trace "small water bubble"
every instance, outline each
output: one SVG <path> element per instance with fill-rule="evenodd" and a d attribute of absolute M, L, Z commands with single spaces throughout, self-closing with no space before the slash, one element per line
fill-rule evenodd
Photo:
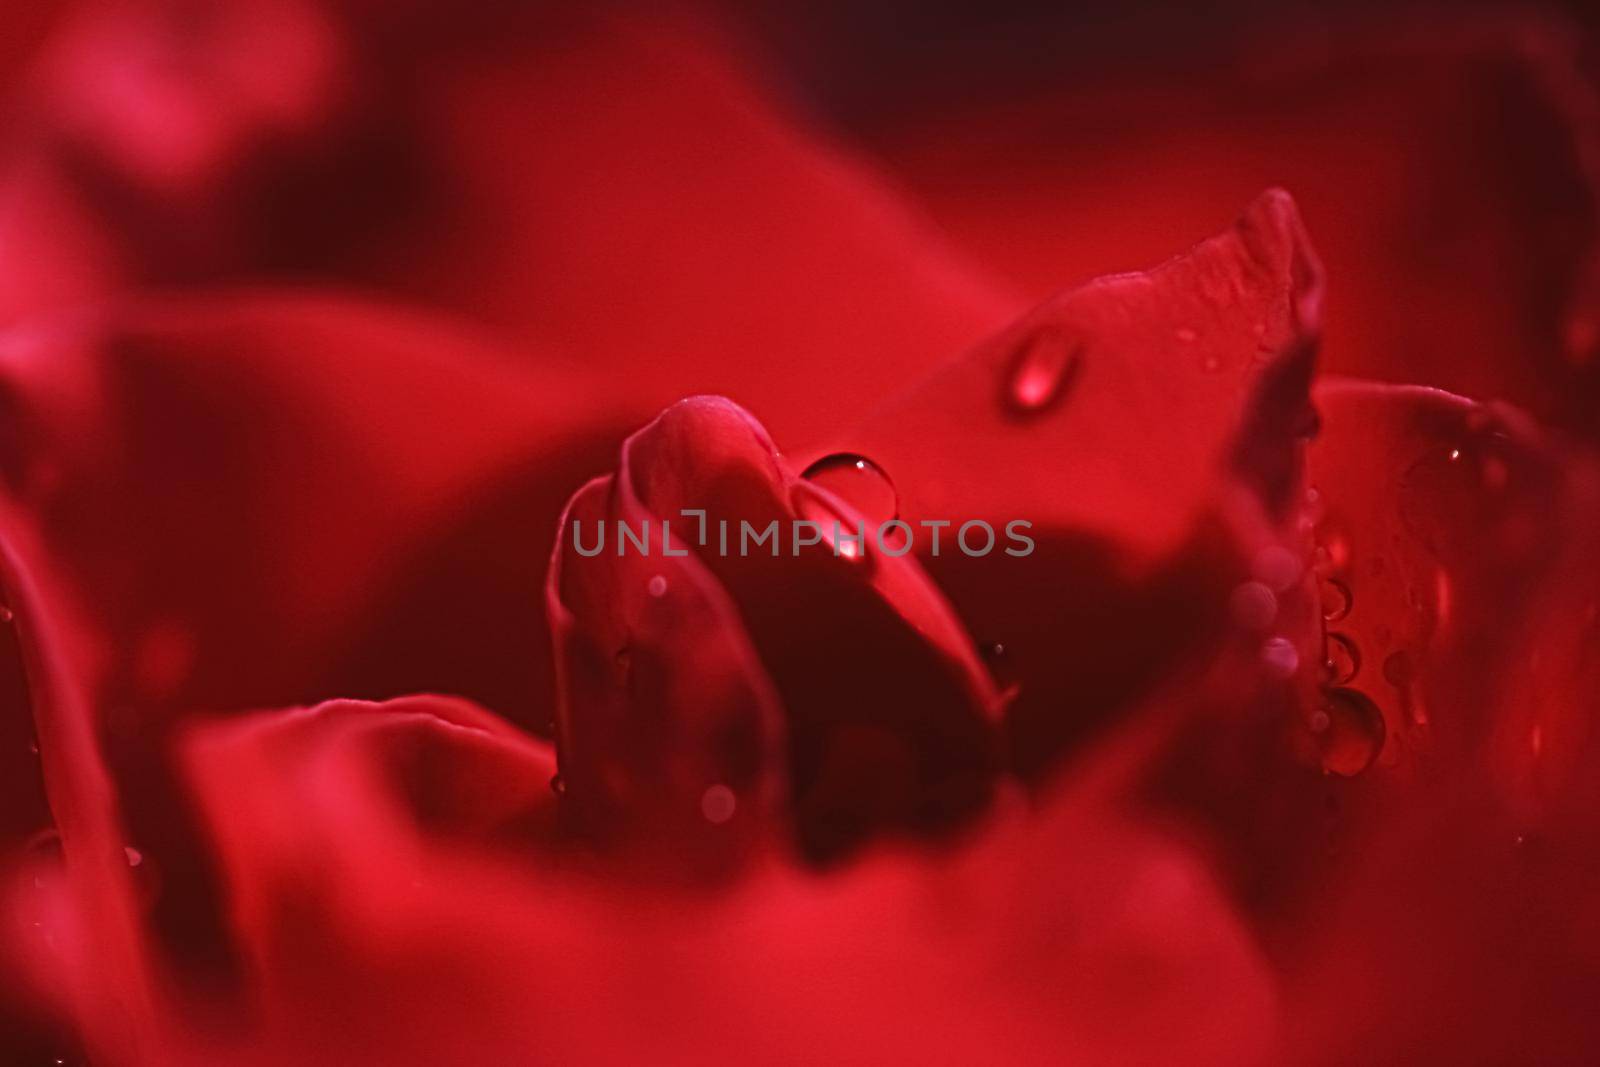
<path fill-rule="evenodd" d="M 1221 358 L 1214 353 L 1208 352 L 1201 358 L 1200 368 L 1204 373 L 1211 374 L 1218 372 L 1221 368 Z"/>
<path fill-rule="evenodd" d="M 1076 378 L 1082 363 L 1082 346 L 1058 329 L 1046 327 L 1037 331 L 1024 341 L 1008 370 L 1004 394 L 1008 406 L 1018 414 L 1026 416 L 1037 415 L 1057 402 Z"/>
<path fill-rule="evenodd" d="M 13 609 L 8 604 L 0 603 L 0 624 L 9 624 L 13 622 L 15 617 Z"/>
<path fill-rule="evenodd" d="M 1012 650 L 1000 642 L 987 642 L 980 645 L 980 653 L 991 675 L 1002 694 L 1008 697 L 1014 697 L 1019 688 L 1018 670 Z"/>
<path fill-rule="evenodd" d="M 551 791 L 558 797 L 564 797 L 566 792 L 566 784 L 562 775 L 559 772 L 551 777 L 549 784 Z"/>
<path fill-rule="evenodd" d="M 1382 665 L 1382 674 L 1390 684 L 1398 688 L 1405 688 L 1415 679 L 1415 668 L 1411 656 L 1404 649 L 1392 653 L 1385 658 Z"/>
<path fill-rule="evenodd" d="M 1235 623 L 1246 629 L 1261 631 L 1271 627 L 1276 618 L 1278 608 L 1276 596 L 1268 586 L 1258 581 L 1247 581 L 1236 587 L 1230 598 L 1230 610 Z"/>
<path fill-rule="evenodd" d="M 1327 772 L 1346 777 L 1359 775 L 1370 767 L 1382 749 L 1385 736 L 1384 720 L 1378 707 L 1364 694 L 1355 689 L 1336 687 L 1325 690 L 1322 707 L 1314 719 L 1313 729 L 1322 755 L 1323 767 Z M 1325 723 L 1320 730 L 1316 728 L 1315 722 Z"/>
<path fill-rule="evenodd" d="M 865 518 L 872 527 L 899 518 L 897 491 L 888 475 L 869 458 L 856 453 L 840 452 L 823 457 L 806 468 L 801 477 L 833 494 Z"/>
<path fill-rule="evenodd" d="M 142 865 L 144 861 L 143 855 L 138 849 L 131 846 L 124 846 L 124 852 L 125 858 L 129 866 L 136 868 Z"/>
<path fill-rule="evenodd" d="M 1194 329 L 1187 327 L 1180 327 L 1175 330 L 1175 338 L 1182 343 L 1189 344 L 1197 340 L 1198 334 Z"/>
<path fill-rule="evenodd" d="M 1265 642 L 1261 651 L 1261 660 L 1268 674 L 1279 679 L 1287 679 L 1294 676 L 1299 666 L 1299 654 L 1292 641 L 1282 637 L 1274 637 Z"/>
<path fill-rule="evenodd" d="M 709 822 L 715 825 L 724 824 L 732 818 L 737 808 L 737 798 L 732 789 L 722 784 L 716 784 L 707 788 L 702 795 L 700 805 L 702 815 Z"/>
<path fill-rule="evenodd" d="M 1338 633 L 1327 633 L 1326 637 L 1324 671 L 1328 684 L 1340 685 L 1353 679 L 1360 670 L 1361 660 L 1358 647 L 1349 637 Z"/>
<path fill-rule="evenodd" d="M 1320 599 L 1323 618 L 1328 621 L 1337 621 L 1347 617 L 1352 606 L 1352 597 L 1348 587 L 1336 579 L 1324 579 L 1320 584 Z"/>
<path fill-rule="evenodd" d="M 647 591 L 650 596 L 654 598 L 660 598 L 666 595 L 668 588 L 668 580 L 663 576 L 658 574 L 650 578 L 647 584 Z"/>

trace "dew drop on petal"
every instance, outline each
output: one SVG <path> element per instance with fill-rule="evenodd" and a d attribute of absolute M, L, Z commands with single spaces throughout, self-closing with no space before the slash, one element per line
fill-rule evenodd
<path fill-rule="evenodd" d="M 1187 344 L 1192 343 L 1197 340 L 1198 336 L 1197 332 L 1193 329 L 1188 327 L 1180 327 L 1174 331 L 1176 339 L 1181 342 Z"/>
<path fill-rule="evenodd" d="M 1299 654 L 1292 641 L 1283 637 L 1274 637 L 1265 642 L 1261 651 L 1262 664 L 1270 676 L 1280 679 L 1287 679 L 1295 674 L 1299 666 Z"/>
<path fill-rule="evenodd" d="M 1011 650 L 1002 642 L 988 642 L 981 645 L 979 650 L 982 658 L 999 690 L 1009 697 L 1014 697 L 1019 688 L 1018 670 Z"/>
<path fill-rule="evenodd" d="M 1235 588 L 1230 599 L 1230 610 L 1235 623 L 1245 629 L 1261 631 L 1271 627 L 1276 618 L 1278 608 L 1276 596 L 1268 586 L 1258 581 L 1246 581 Z"/>
<path fill-rule="evenodd" d="M 666 578 L 661 575 L 655 575 L 648 580 L 647 587 L 647 591 L 652 598 L 660 598 L 665 596 L 668 588 L 668 583 Z"/>
<path fill-rule="evenodd" d="M 1320 599 L 1323 618 L 1328 621 L 1337 621 L 1347 617 L 1352 606 L 1352 596 L 1348 587 L 1338 580 L 1325 578 L 1320 585 Z"/>
<path fill-rule="evenodd" d="M 549 782 L 549 786 L 552 792 L 559 797 L 564 797 L 566 790 L 566 785 L 561 774 L 558 773 L 553 775 Z"/>
<path fill-rule="evenodd" d="M 1382 712 L 1368 697 L 1355 689 L 1336 687 L 1325 691 L 1321 708 L 1314 718 L 1313 726 L 1325 771 L 1346 777 L 1359 775 L 1370 767 L 1383 747 L 1385 728 Z M 1316 724 L 1325 720 L 1326 725 L 1317 730 Z"/>
<path fill-rule="evenodd" d="M 815 523 L 822 536 L 821 544 L 840 558 L 852 563 L 860 563 L 869 558 L 866 549 L 874 534 L 873 524 L 864 518 L 857 519 L 846 515 L 832 502 L 807 484 L 801 484 L 792 495 L 793 506 L 799 518 Z M 839 539 L 835 544 L 835 525 L 839 526 Z"/>
<path fill-rule="evenodd" d="M 1039 414 L 1057 402 L 1076 377 L 1082 362 L 1081 345 L 1055 329 L 1045 328 L 1036 332 L 1025 340 L 1010 365 L 1005 386 L 1005 398 L 1009 407 L 1018 414 L 1029 416 Z"/>
<path fill-rule="evenodd" d="M 1410 654 L 1403 650 L 1392 653 L 1385 658 L 1382 667 L 1383 676 L 1391 685 L 1402 688 L 1410 684 L 1416 674 Z"/>
<path fill-rule="evenodd" d="M 709 822 L 716 825 L 724 824 L 732 818 L 737 807 L 737 796 L 727 785 L 716 784 L 707 788 L 701 796 L 700 807 L 703 817 Z"/>
<path fill-rule="evenodd" d="M 1353 679 L 1360 670 L 1361 659 L 1358 647 L 1349 637 L 1338 633 L 1327 633 L 1326 637 L 1324 671 L 1327 683 L 1334 685 L 1341 685 Z"/>
<path fill-rule="evenodd" d="M 897 492 L 887 473 L 870 459 L 857 453 L 841 452 L 823 457 L 807 467 L 801 476 L 806 480 L 828 491 L 859 513 L 873 527 L 897 518 L 899 513 Z"/>
<path fill-rule="evenodd" d="M 11 624 L 14 620 L 14 613 L 12 608 L 8 604 L 0 603 L 0 624 Z"/>

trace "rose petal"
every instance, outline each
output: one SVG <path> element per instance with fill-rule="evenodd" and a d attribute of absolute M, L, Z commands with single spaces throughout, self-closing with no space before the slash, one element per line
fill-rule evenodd
<path fill-rule="evenodd" d="M 755 420 L 727 401 L 701 397 L 673 407 L 625 444 L 609 517 L 674 522 L 688 509 L 704 512 L 706 543 L 688 547 L 736 610 L 786 715 L 789 779 L 802 850 L 819 859 L 841 855 L 881 826 L 939 832 L 971 812 L 987 795 L 991 770 L 987 715 L 996 700 L 964 632 L 913 561 L 869 549 L 855 559 L 816 542 L 805 551 L 793 543 L 795 518 L 854 526 L 856 514 L 840 501 L 793 476 Z M 607 613 L 591 624 L 601 648 L 614 647 L 626 634 L 634 662 L 639 658 L 638 633 L 629 605 L 652 599 L 640 585 L 650 567 L 607 554 L 581 560 L 563 539 L 552 589 L 565 603 L 576 596 Z M 645 696 L 629 696 L 625 711 L 605 710 L 615 697 L 588 708 L 569 690 L 563 702 L 574 732 L 585 732 L 590 716 L 641 715 Z M 656 660 L 686 665 L 671 646 L 686 639 L 726 641 L 731 630 L 720 624 L 704 634 L 677 635 L 663 649 L 644 648 Z M 777 541 L 741 549 L 742 522 L 756 532 L 775 524 Z M 666 716 L 681 730 L 695 720 L 692 705 Z M 598 489 L 593 487 L 585 509 L 599 518 Z M 610 597 L 578 592 L 585 587 L 624 590 Z M 697 516 L 682 518 L 679 531 L 697 531 Z M 595 760 L 563 748 L 563 759 Z M 691 577 L 690 588 L 700 595 L 701 577 Z M 721 547 L 723 529 L 731 529 L 727 550 Z M 614 567 L 632 583 L 604 573 Z"/>
<path fill-rule="evenodd" d="M 13 430 L 0 466 L 22 515 L 102 658 L 78 681 L 86 694 L 132 837 L 164 883 L 155 903 L 162 934 L 185 960 L 211 976 L 229 965 L 216 955 L 215 876 L 195 842 L 194 814 L 173 779 L 167 747 L 171 722 L 193 709 L 218 712 L 330 690 L 384 697 L 413 684 L 455 688 L 496 701 L 513 717 L 542 727 L 550 717 L 550 667 L 539 588 L 560 504 L 599 459 L 589 441 L 617 439 L 599 406 L 576 409 L 577 376 L 524 368 L 437 321 L 330 297 L 259 295 L 229 299 L 183 299 L 122 309 L 102 319 L 12 336 L 0 369 Z"/>
<path fill-rule="evenodd" d="M 960 69 L 960 58 L 995 54 L 960 48 L 920 82 L 915 71 L 877 85 L 910 95 L 916 106 L 844 116 L 969 253 L 1037 296 L 1109 269 L 1132 269 L 1163 255 L 1204 219 L 1223 219 L 1243 197 L 1271 182 L 1294 191 L 1338 289 L 1324 349 L 1326 366 L 1341 374 L 1434 385 L 1472 396 L 1510 400 L 1587 436 L 1597 424 L 1595 275 L 1600 98 L 1582 63 L 1583 32 L 1546 12 L 1453 12 L 1449 20 L 1402 10 L 1332 12 L 1297 30 L 1278 16 L 1197 21 L 1190 33 L 1160 39 L 1139 32 L 1114 66 L 1060 61 L 1063 49 L 1103 47 L 1076 25 L 1047 53 L 1053 61 L 1025 86 L 997 71 Z M 1052 27 L 1018 22 L 1018 53 L 1038 48 Z"/>
<path fill-rule="evenodd" d="M 727 595 L 695 556 L 665 556 L 662 543 L 654 556 L 605 554 L 594 561 L 574 552 L 572 535 L 594 540 L 601 528 L 622 520 L 637 532 L 655 524 L 630 492 L 609 477 L 589 484 L 568 506 L 549 574 L 547 600 L 554 635 L 560 695 L 555 732 L 561 756 L 561 794 L 565 811 L 590 839 L 623 834 L 637 847 L 666 850 L 668 867 L 721 863 L 761 841 L 786 780 L 782 765 L 783 726 L 780 704 Z M 680 523 L 678 536 L 688 538 L 690 527 Z"/>
<path fill-rule="evenodd" d="M 540 768 L 485 717 L 448 700 L 419 698 L 383 705 L 340 704 L 213 725 L 192 738 L 186 757 L 235 894 L 231 914 L 250 951 L 254 1011 L 249 1029 L 232 1039 L 190 1030 L 186 1062 L 381 1062 L 407 1064 L 524 1057 L 532 1049 L 556 1059 L 622 1056 L 647 1045 L 662 1063 L 720 1059 L 731 1045 L 763 1063 L 866 1057 L 955 1065 L 1003 1046 L 1044 1061 L 1124 1062 L 1131 1040 L 1152 1058 L 1207 1063 L 1253 1062 L 1271 1045 L 1273 989 L 1258 954 L 1188 849 L 1094 807 L 1068 806 L 1035 823 L 1003 824 L 989 844 L 933 860 L 918 854 L 879 854 L 827 881 L 769 871 L 729 896 L 673 896 L 673 907 L 589 884 L 571 885 L 419 825 L 392 769 L 392 741 L 406 737 L 475 761 L 503 753 L 535 782 Z"/>
<path fill-rule="evenodd" d="M 975 633 L 1006 648 L 1020 692 L 1010 711 L 1014 759 L 1027 774 L 1038 775 L 1054 763 L 1068 743 L 1170 674 L 1184 655 L 1228 630 L 1230 601 L 1275 525 L 1292 539 L 1303 435 L 1315 430 L 1307 395 L 1320 307 L 1320 273 L 1288 195 L 1272 191 L 1253 204 L 1235 228 L 1150 273 L 1105 278 L 1051 301 L 839 441 L 872 459 L 895 479 L 905 520 L 1032 522 L 1039 548 L 1023 556 L 970 557 L 947 545 L 937 558 L 926 536 L 917 544 L 925 562 Z M 1263 588 L 1267 612 L 1260 624 L 1270 629 L 1278 613 L 1276 594 Z"/>

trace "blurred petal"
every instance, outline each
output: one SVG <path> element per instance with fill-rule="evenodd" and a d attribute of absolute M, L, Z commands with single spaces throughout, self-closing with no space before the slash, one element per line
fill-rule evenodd
<path fill-rule="evenodd" d="M 458 702 L 415 697 L 382 705 L 339 704 L 212 725 L 191 739 L 186 761 L 209 818 L 235 902 L 229 913 L 250 949 L 254 1022 L 239 1046 L 211 1044 L 191 1030 L 191 1061 L 425 1064 L 525 1057 L 531 1049 L 552 1059 L 626 1058 L 646 1046 L 657 1063 L 724 1060 L 730 1047 L 759 1062 L 800 1063 L 822 1058 L 964 1063 L 1002 1047 L 1028 1060 L 1125 1063 L 1131 1047 L 1152 1059 L 1235 1064 L 1259 1062 L 1271 1046 L 1274 991 L 1258 954 L 1187 847 L 1095 808 L 1066 807 L 1038 821 L 1000 823 L 990 843 L 932 861 L 915 854 L 877 854 L 826 882 L 773 869 L 725 895 L 651 898 L 545 878 L 515 859 L 419 824 L 392 752 L 418 743 L 460 765 L 517 766 L 536 787 L 543 770 L 529 745 Z M 493 793 L 521 803 L 516 775 L 495 774 Z"/>
<path fill-rule="evenodd" d="M 820 435 L 999 323 L 1015 308 L 1008 297 L 964 268 L 927 226 L 858 163 L 802 126 L 739 61 L 732 40 L 701 17 L 600 14 L 565 5 L 463 16 L 455 6 L 431 10 L 445 24 L 286 0 L 250 0 L 194 13 L 178 0 L 123 9 L 91 7 L 55 45 L 38 92 L 39 142 L 19 153 L 8 261 L 0 260 L 0 308 L 14 316 L 67 305 L 126 285 L 315 278 L 352 282 L 450 308 L 539 343 L 538 357 L 611 372 L 652 411 L 695 391 L 734 394 L 789 436 Z"/>

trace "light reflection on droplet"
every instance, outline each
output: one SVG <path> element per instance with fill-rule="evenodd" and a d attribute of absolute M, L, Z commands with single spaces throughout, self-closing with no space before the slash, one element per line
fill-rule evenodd
<path fill-rule="evenodd" d="M 1327 683 L 1334 685 L 1340 685 L 1353 679 L 1360 670 L 1361 659 L 1357 645 L 1347 636 L 1337 633 L 1327 633 L 1324 669 Z"/>
<path fill-rule="evenodd" d="M 980 653 L 1000 693 L 1007 699 L 1014 699 L 1020 690 L 1020 677 L 1012 650 L 1000 642 L 988 642 L 980 645 Z"/>
<path fill-rule="evenodd" d="M 875 533 L 867 521 L 848 516 L 836 505 L 807 483 L 797 485 L 791 499 L 799 517 L 815 524 L 822 537 L 822 544 L 840 558 L 852 563 L 859 563 L 868 559 L 867 545 Z M 838 526 L 838 537 L 835 541 L 835 526 Z"/>
<path fill-rule="evenodd" d="M 1372 765 L 1383 746 L 1385 729 L 1382 713 L 1370 699 L 1357 690 L 1348 688 L 1333 688 L 1325 691 L 1322 706 L 1315 718 L 1313 727 L 1325 771 L 1345 777 L 1360 775 Z M 1325 724 L 1319 729 L 1315 726 L 1319 722 Z"/>
<path fill-rule="evenodd" d="M 1039 414 L 1059 401 L 1078 374 L 1082 360 L 1081 345 L 1057 329 L 1046 327 L 1037 331 L 1024 341 L 1008 369 L 1004 395 L 1008 405 L 1017 414 L 1028 416 Z"/>
<path fill-rule="evenodd" d="M 1344 583 L 1334 579 L 1324 579 L 1320 585 L 1320 596 L 1323 618 L 1328 621 L 1337 621 L 1346 617 L 1350 612 L 1353 599 L 1349 589 Z"/>
<path fill-rule="evenodd" d="M 899 517 L 899 506 L 897 492 L 887 473 L 870 459 L 857 453 L 841 452 L 823 457 L 807 467 L 801 476 L 806 480 L 828 491 L 848 505 L 875 527 Z"/>

